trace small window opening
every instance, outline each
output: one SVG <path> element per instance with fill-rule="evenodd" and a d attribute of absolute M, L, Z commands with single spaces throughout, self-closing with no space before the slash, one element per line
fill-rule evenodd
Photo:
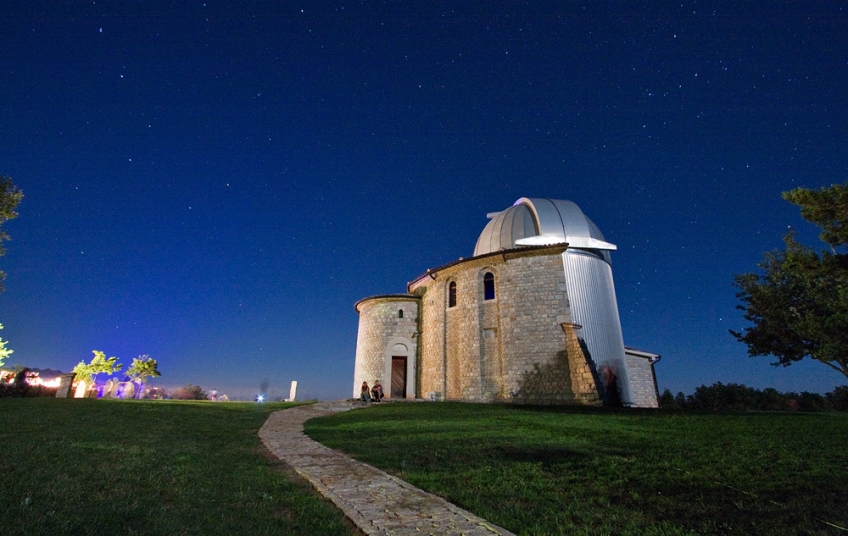
<path fill-rule="evenodd" d="M 487 272 L 484 276 L 483 280 L 484 284 L 484 300 L 491 300 L 495 299 L 495 285 L 494 276 L 491 272 Z"/>
<path fill-rule="evenodd" d="M 402 319 L 404 316 L 404 312 L 401 308 L 398 312 L 398 318 Z"/>
<path fill-rule="evenodd" d="M 449 286 L 449 300 L 448 307 L 456 307 L 457 301 L 456 282 L 451 282 Z"/>

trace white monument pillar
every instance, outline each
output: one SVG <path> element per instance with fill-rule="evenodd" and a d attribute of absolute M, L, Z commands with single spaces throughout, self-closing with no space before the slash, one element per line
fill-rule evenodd
<path fill-rule="evenodd" d="M 291 382 L 290 395 L 287 401 L 291 402 L 295 401 L 297 386 L 297 381 L 293 381 Z"/>
<path fill-rule="evenodd" d="M 86 396 L 87 386 L 87 382 L 83 381 L 79 381 L 81 382 L 78 382 L 74 397 L 75 398 L 83 398 Z"/>

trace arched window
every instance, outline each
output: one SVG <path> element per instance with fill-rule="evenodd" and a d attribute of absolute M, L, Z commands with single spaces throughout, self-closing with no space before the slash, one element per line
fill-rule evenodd
<path fill-rule="evenodd" d="M 456 282 L 452 282 L 449 284 L 449 288 L 448 307 L 450 308 L 456 306 L 457 302 Z"/>
<path fill-rule="evenodd" d="M 484 300 L 491 300 L 495 299 L 495 286 L 494 275 L 490 272 L 486 272 L 483 279 L 484 289 Z"/>
<path fill-rule="evenodd" d="M 398 318 L 402 319 L 404 317 L 404 313 L 402 309 L 399 309 L 398 314 Z"/>

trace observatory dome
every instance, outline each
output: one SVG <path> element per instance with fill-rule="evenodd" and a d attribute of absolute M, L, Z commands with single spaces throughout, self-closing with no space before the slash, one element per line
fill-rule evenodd
<path fill-rule="evenodd" d="M 575 203 L 565 200 L 541 198 L 521 198 L 506 210 L 488 215 L 491 219 L 479 236 L 474 252 L 474 256 L 490 253 L 522 246 L 545 245 L 567 242 L 571 248 L 599 250 L 615 250 L 616 246 L 605 241 L 603 235 L 595 223 L 587 217 Z M 603 256 L 608 260 L 608 254 Z"/>

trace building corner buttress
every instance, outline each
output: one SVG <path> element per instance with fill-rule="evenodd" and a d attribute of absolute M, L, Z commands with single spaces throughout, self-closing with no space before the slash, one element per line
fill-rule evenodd
<path fill-rule="evenodd" d="M 599 395 L 596 377 L 592 370 L 589 360 L 575 331 L 583 326 L 571 323 L 561 323 L 566 341 L 566 351 L 571 378 L 572 388 L 574 395 L 574 401 L 579 404 L 595 406 L 601 406 L 602 402 Z"/>

